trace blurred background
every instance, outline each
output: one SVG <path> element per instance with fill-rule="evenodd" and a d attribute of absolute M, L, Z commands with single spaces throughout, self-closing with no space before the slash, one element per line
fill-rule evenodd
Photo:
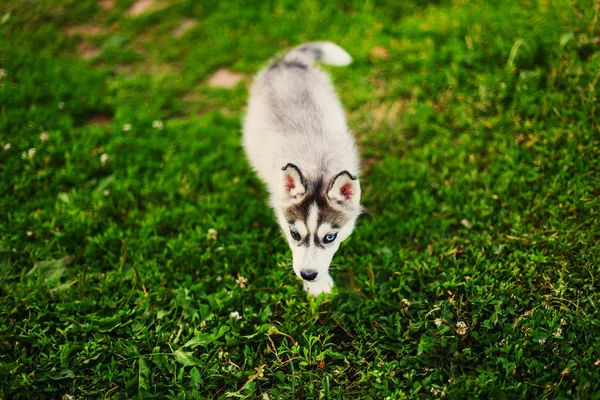
<path fill-rule="evenodd" d="M 600 210 L 598 96 L 600 77 L 599 0 L 441 1 L 380 1 L 2 0 L 0 12 L 0 398 L 121 397 L 182 397 L 369 398 L 500 396 L 515 397 L 586 397 L 598 389 L 600 353 L 598 297 Z M 335 258 L 331 271 L 339 291 L 330 298 L 307 300 L 291 271 L 289 251 L 267 206 L 266 192 L 247 164 L 240 143 L 240 128 L 251 78 L 273 55 L 312 39 L 335 41 L 355 59 L 347 68 L 325 68 L 331 74 L 362 153 L 363 218 Z"/>

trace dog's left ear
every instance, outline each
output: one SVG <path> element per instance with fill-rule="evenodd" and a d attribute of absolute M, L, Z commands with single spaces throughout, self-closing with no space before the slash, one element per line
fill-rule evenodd
<path fill-rule="evenodd" d="M 343 171 L 335 176 L 330 184 L 327 195 L 330 200 L 345 207 L 350 208 L 359 207 L 361 188 L 357 177 L 352 175 L 347 171 Z"/>

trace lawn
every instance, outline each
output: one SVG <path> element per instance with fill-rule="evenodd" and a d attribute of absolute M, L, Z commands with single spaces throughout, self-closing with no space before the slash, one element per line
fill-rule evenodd
<path fill-rule="evenodd" d="M 600 0 L 447 1 L 343 1 L 43 0 L 3 0 L 0 4 L 0 399 L 195 398 L 350 399 L 452 398 L 600 398 Z M 364 212 L 353 235 L 341 247 L 333 261 L 334 294 L 308 298 L 291 269 L 291 253 L 267 204 L 267 192 L 245 159 L 241 144 L 241 122 L 252 77 L 272 55 L 308 40 L 332 40 L 355 58 L 347 68 L 329 68 L 361 150 Z"/>

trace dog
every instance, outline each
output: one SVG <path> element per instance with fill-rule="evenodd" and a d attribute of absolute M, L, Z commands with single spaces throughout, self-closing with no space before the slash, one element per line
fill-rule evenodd
<path fill-rule="evenodd" d="M 344 111 L 328 75 L 314 65 L 318 62 L 336 66 L 347 66 L 352 60 L 349 54 L 336 44 L 329 42 L 310 42 L 296 47 L 283 56 L 273 60 L 257 76 L 250 90 L 247 112 L 243 125 L 243 145 L 249 161 L 270 192 L 270 204 L 292 251 L 294 272 L 303 282 L 304 289 L 310 294 L 316 296 L 323 292 L 330 293 L 334 283 L 329 272 L 330 263 L 341 242 L 350 236 L 361 211 L 359 175 L 360 161 L 355 141 L 348 128 Z"/>

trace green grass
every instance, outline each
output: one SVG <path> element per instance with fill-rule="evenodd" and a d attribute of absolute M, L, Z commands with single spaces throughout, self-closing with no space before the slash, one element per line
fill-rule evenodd
<path fill-rule="evenodd" d="M 600 109 L 600 29 L 598 1 L 393 1 L 383 2 L 251 1 L 235 2 L 186 0 L 167 2 L 137 17 L 127 15 L 133 0 L 116 0 L 108 11 L 94 1 L 6 1 L 0 8 L 0 398 L 157 398 L 345 398 L 600 398 Z M 266 204 L 265 189 L 246 163 L 239 138 L 248 87 L 243 83 L 231 89 L 210 88 L 205 82 L 220 67 L 251 76 L 274 54 L 298 43 L 320 39 L 334 40 L 354 56 L 353 65 L 330 70 L 363 154 L 364 216 L 334 259 L 335 294 L 314 299 L 306 296 L 291 269 L 291 255 Z M 199 22 L 179 38 L 170 33 L 187 18 Z M 94 34 L 68 34 L 71 27 L 99 25 Z M 93 58 L 81 59 L 84 47 L 97 50 Z"/>

